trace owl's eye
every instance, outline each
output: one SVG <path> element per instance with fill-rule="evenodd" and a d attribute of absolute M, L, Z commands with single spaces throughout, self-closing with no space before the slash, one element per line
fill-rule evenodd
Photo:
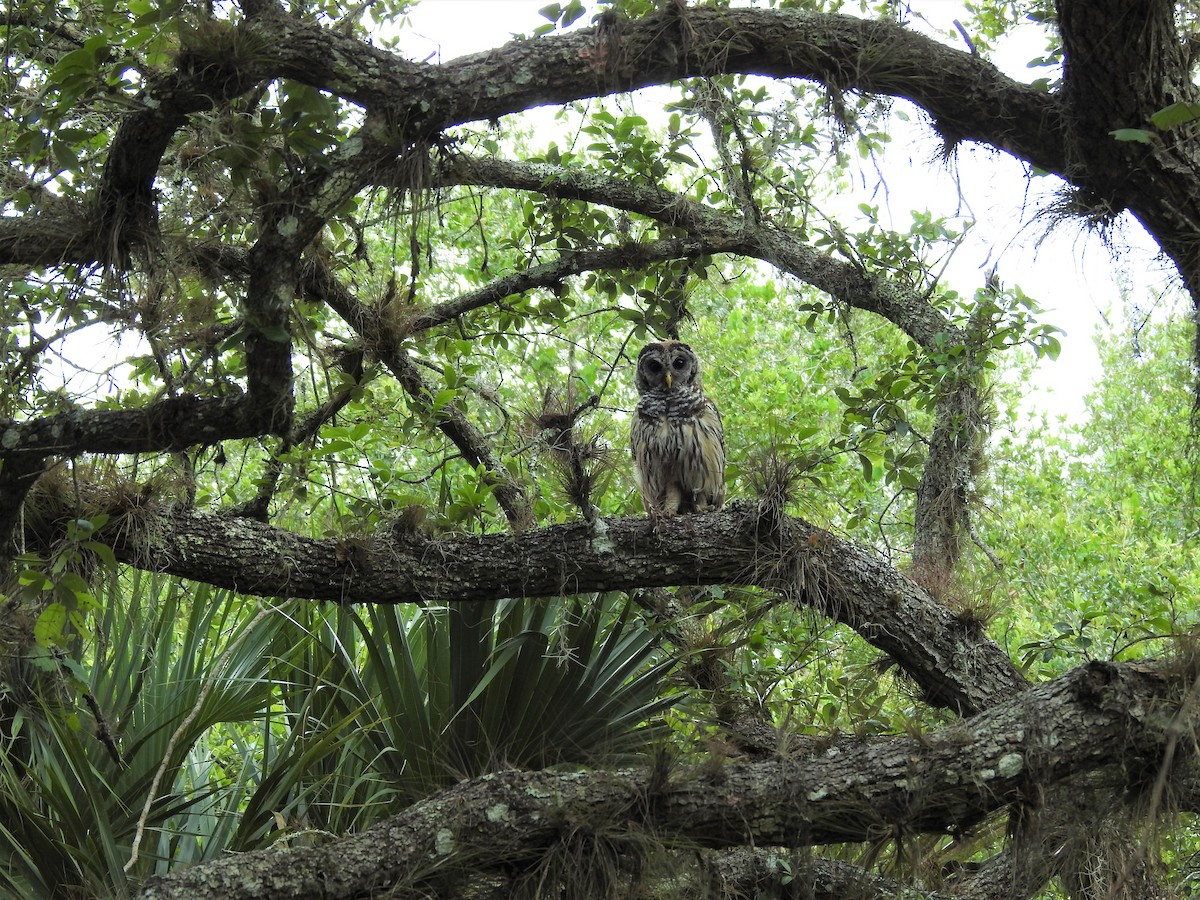
<path fill-rule="evenodd" d="M 645 365 L 648 371 L 653 374 L 659 374 L 662 372 L 663 368 L 662 364 L 656 360 L 648 360 Z"/>
<path fill-rule="evenodd" d="M 672 364 L 674 369 L 678 370 L 682 370 L 686 365 L 686 361 L 683 357 L 678 357 L 674 359 Z"/>

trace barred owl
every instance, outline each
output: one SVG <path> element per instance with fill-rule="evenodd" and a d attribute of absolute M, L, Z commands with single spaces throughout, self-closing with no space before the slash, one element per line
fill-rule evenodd
<path fill-rule="evenodd" d="M 724 500 L 725 447 L 721 417 L 715 405 L 702 390 L 699 359 L 688 345 L 674 340 L 647 344 L 638 355 L 635 381 L 640 397 L 631 428 L 631 446 L 637 482 L 647 513 L 653 517 L 700 512 L 720 508 Z"/>

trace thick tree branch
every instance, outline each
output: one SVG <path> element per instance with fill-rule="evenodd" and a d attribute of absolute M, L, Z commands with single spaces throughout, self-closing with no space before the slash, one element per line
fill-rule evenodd
<path fill-rule="evenodd" d="M 261 408 L 250 394 L 232 397 L 209 399 L 186 397 L 165 399 L 141 409 L 76 411 L 24 422 L 0 421 L 0 516 L 0 564 L 7 566 L 15 549 L 14 530 L 19 525 L 22 502 L 48 457 L 65 457 L 88 453 L 141 453 L 178 450 L 237 437 L 251 437 L 262 433 Z"/>
<path fill-rule="evenodd" d="M 0 468 L 0 572 L 7 573 L 14 559 L 25 549 L 23 542 L 15 539 L 24 538 L 20 531 L 23 518 L 23 505 L 26 497 L 42 473 L 45 463 L 45 457 L 31 455 L 18 459 L 4 460 Z"/>
<path fill-rule="evenodd" d="M 1024 690 L 1025 682 L 1006 654 L 970 623 L 964 623 L 876 555 L 797 519 L 764 518 L 754 505 L 740 504 L 716 514 L 679 517 L 652 530 L 646 519 L 614 519 L 549 527 L 521 533 L 460 537 L 358 540 L 312 539 L 253 520 L 214 515 L 186 509 L 122 510 L 94 492 L 90 503 L 113 519 L 110 527 L 95 538 L 111 544 L 119 559 L 130 564 L 258 596 L 288 596 L 347 603 L 464 603 L 508 597 L 530 597 L 678 585 L 757 585 L 813 608 L 850 627 L 893 658 L 917 684 L 928 702 L 973 714 Z M 77 509 L 45 511 L 50 520 L 75 518 Z"/>
<path fill-rule="evenodd" d="M 1135 4 L 1116 0 L 1056 0 L 1064 53 L 1062 106 L 1070 126 L 1067 143 L 1067 169 L 1062 175 L 1079 188 L 1074 200 L 1079 213 L 1104 224 L 1129 208 L 1176 264 L 1196 307 L 1200 310 L 1200 244 L 1195 237 L 1200 230 L 1200 191 L 1197 187 L 1200 157 L 1194 126 L 1186 124 L 1160 129 L 1152 125 L 1155 114 L 1174 103 L 1200 104 L 1200 90 L 1193 78 L 1193 66 L 1186 39 L 1176 25 L 1176 4 L 1165 0 L 1141 0 Z M 1120 129 L 1141 130 L 1147 141 L 1117 140 L 1114 133 Z M 1198 329 L 1195 359 L 1200 362 L 1200 333 Z"/>
<path fill-rule="evenodd" d="M 189 396 L 164 399 L 141 409 L 118 410 L 80 410 L 22 422 L 0 420 L 0 458 L 18 458 L 27 456 L 138 453 L 180 450 L 197 445 L 212 444 L 225 439 L 254 436 L 261 433 L 258 413 L 244 394 L 231 397 L 204 399 Z"/>
<path fill-rule="evenodd" d="M 693 9 L 681 16 L 668 12 L 505 46 L 502 50 L 470 56 L 439 66 L 415 64 L 365 43 L 298 20 L 264 4 L 237 26 L 216 22 L 191 37 L 174 71 L 148 83 L 115 135 L 96 200 L 103 234 L 123 253 L 132 227 L 141 230 L 149 224 L 153 182 L 170 139 L 193 113 L 218 107 L 266 80 L 288 77 L 350 99 L 372 113 L 368 126 L 332 155 L 325 173 L 309 177 L 300 199 L 322 219 L 362 185 L 365 175 L 454 124 L 497 117 L 547 103 L 558 103 L 702 75 L 737 72 L 815 79 L 846 89 L 909 97 L 959 138 L 985 141 L 1054 172 L 1064 158 L 1056 105 L 1050 96 L 1007 78 L 987 62 L 911 32 L 896 23 L 796 11 Z"/>
<path fill-rule="evenodd" d="M 793 10 L 692 8 L 680 14 L 671 9 L 632 21 L 616 20 L 566 34 L 510 43 L 497 50 L 468 56 L 440 65 L 419 66 L 283 16 L 267 20 L 271 41 L 263 51 L 266 68 L 356 101 L 400 124 L 408 138 L 433 134 L 453 124 L 494 118 L 540 105 L 556 104 L 698 76 L 737 73 L 817 80 L 841 89 L 904 97 L 927 110 L 940 128 L 954 139 L 987 142 L 1049 171 L 1060 171 L 1065 158 L 1060 117 L 1054 97 L 1010 79 L 980 57 L 945 46 L 893 22 Z"/>
<path fill-rule="evenodd" d="M 300 179 L 293 189 L 293 203 L 305 212 L 298 234 L 306 240 L 320 223 L 409 149 L 454 124 L 508 113 L 550 102 L 556 103 L 702 74 L 741 71 L 777 76 L 816 77 L 843 87 L 892 94 L 907 86 L 937 118 L 975 117 L 956 126 L 963 131 L 986 127 L 996 144 L 1002 140 L 1052 140 L 1056 133 L 1045 126 L 1054 108 L 1047 96 L 1003 77 L 989 64 L 911 33 L 896 24 L 809 13 L 700 9 L 686 11 L 686 38 L 680 15 L 665 13 L 547 39 L 512 43 L 499 52 L 466 57 L 439 67 L 416 67 L 397 59 L 386 62 L 376 49 L 270 14 L 252 26 L 270 31 L 254 62 L 274 74 L 286 74 L 362 102 L 373 116 L 330 157 L 329 164 Z M 962 104 L 962 81 L 954 85 L 952 74 L 965 67 L 964 80 L 989 101 Z M 777 265 L 800 248 L 775 245 L 763 234 L 763 250 Z M 913 79 L 913 58 L 930 57 L 928 71 L 939 71 L 937 78 Z M 992 100 L 1004 107 L 977 116 Z M 1039 153 L 1038 165 L 1053 169 L 1052 161 Z"/>
<path fill-rule="evenodd" d="M 935 589 L 946 585 L 960 558 L 964 539 L 968 536 L 971 494 L 983 456 L 983 446 L 988 434 L 982 411 L 983 407 L 977 373 L 973 376 L 948 376 L 939 391 L 934 426 L 917 493 L 914 528 L 913 573 L 925 586 Z"/>
<path fill-rule="evenodd" d="M 182 53 L 178 70 L 150 84 L 143 95 L 143 108 L 125 119 L 111 152 L 98 201 L 104 222 L 120 227 L 126 218 L 138 220 L 167 141 L 192 112 L 213 106 L 262 80 L 288 76 L 360 103 L 375 120 L 330 157 L 326 172 L 309 177 L 306 203 L 321 220 L 400 154 L 456 124 L 499 116 L 548 103 L 558 103 L 702 75 L 736 72 L 817 80 L 836 88 L 908 98 L 928 112 L 947 141 L 978 140 L 1067 179 L 1105 202 L 1111 215 L 1128 205 L 1176 261 L 1194 296 L 1200 297 L 1200 254 L 1191 238 L 1200 219 L 1200 199 L 1193 187 L 1197 160 L 1183 128 L 1166 133 L 1162 143 L 1112 145 L 1108 126 L 1142 128 L 1159 103 L 1195 100 L 1183 45 L 1168 17 L 1169 4 L 1079 3 L 1060 0 L 1067 54 L 1066 89 L 1062 98 L 1016 82 L 979 57 L 913 33 L 897 23 L 791 10 L 673 9 L 634 21 L 607 21 L 594 28 L 522 42 L 436 66 L 415 64 L 361 42 L 296 20 L 263 3 L 221 42 Z M 1096 95 L 1100 121 L 1071 98 Z M 1151 86 L 1132 109 L 1130 84 Z M 1091 77 L 1097 62 L 1112 77 Z M 1063 98 L 1075 108 L 1064 115 Z M 1108 158 L 1120 166 L 1096 165 Z"/>
<path fill-rule="evenodd" d="M 250 270 L 243 303 L 244 337 L 247 386 L 258 407 L 263 431 L 284 437 L 291 430 L 293 409 L 292 336 L 289 327 L 291 305 L 297 295 L 301 252 L 308 239 L 296 233 L 298 219 L 294 215 L 267 215 L 263 224 L 264 232 L 249 253 Z"/>
<path fill-rule="evenodd" d="M 712 881 L 706 887 L 709 892 L 698 895 L 725 898 L 800 896 L 810 900 L 897 900 L 915 892 L 912 885 L 874 874 L 857 865 L 838 860 L 815 857 L 801 851 L 781 848 L 742 848 L 728 851 L 711 851 L 700 856 L 701 865 Z M 961 893 L 944 891 L 920 890 L 913 896 L 923 900 L 968 900 Z M 996 900 L 1015 900 L 1015 894 L 997 895 Z M 970 900 L 991 900 L 980 895 Z"/>
<path fill-rule="evenodd" d="M 804 845 L 874 839 L 890 834 L 964 832 L 995 811 L 1080 772 L 1106 765 L 1117 755 L 1137 754 L 1151 767 L 1162 756 L 1163 725 L 1187 685 L 1143 665 L 1093 663 L 965 721 L 921 738 L 870 742 L 816 759 L 729 763 L 718 770 L 678 772 L 659 785 L 651 776 L 636 771 L 569 773 L 508 771 L 476 779 L 414 805 L 402 814 L 363 833 L 312 849 L 274 850 L 238 855 L 150 881 L 140 895 L 145 900 L 228 898 L 352 897 L 388 888 L 419 889 L 412 872 L 432 872 L 445 865 L 527 866 L 557 842 L 573 835 L 645 827 L 709 847 Z"/>
<path fill-rule="evenodd" d="M 1144 165 L 1158 155 L 1144 143 L 1115 140 L 1111 132 L 1124 128 L 1146 128 L 1152 114 L 1172 102 L 1193 100 L 1198 91 L 1190 82 L 1186 52 L 1175 26 L 1176 4 L 1167 0 L 1143 0 L 1133 4 L 1118 0 L 1057 0 L 1064 55 L 1062 96 L 1070 113 L 1069 172 L 1075 182 L 1107 199 L 1117 209 L 1156 201 L 1138 196 L 1143 190 Z M 1163 139 L 1170 144 L 1177 135 L 1166 134 Z"/>
<path fill-rule="evenodd" d="M 19 216 L 0 216 L 0 265 L 21 267 L 27 269 L 64 265 L 95 266 L 100 257 L 94 228 L 84 210 L 75 204 L 55 198 L 41 210 Z"/>

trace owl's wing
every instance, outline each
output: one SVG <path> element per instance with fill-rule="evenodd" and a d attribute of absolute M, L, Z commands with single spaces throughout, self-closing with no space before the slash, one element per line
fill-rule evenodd
<path fill-rule="evenodd" d="M 656 499 L 663 491 L 661 466 L 656 468 L 653 457 L 653 424 L 640 414 L 635 413 L 631 428 L 630 441 L 635 481 L 647 513 L 651 513 L 657 505 Z"/>
<path fill-rule="evenodd" d="M 726 456 L 722 419 L 718 409 L 711 400 L 707 399 L 697 418 L 697 435 L 700 447 L 701 464 L 696 492 L 696 506 L 698 511 L 721 508 L 725 498 L 725 478 Z"/>

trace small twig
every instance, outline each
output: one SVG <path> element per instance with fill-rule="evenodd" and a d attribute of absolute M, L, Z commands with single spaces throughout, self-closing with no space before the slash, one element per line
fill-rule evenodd
<path fill-rule="evenodd" d="M 131 850 L 131 856 L 122 869 L 128 873 L 136 863 L 139 857 L 140 846 L 152 806 L 157 796 L 160 785 L 170 764 L 171 757 L 181 737 L 196 719 L 201 709 L 217 682 L 219 674 L 233 652 L 248 635 L 254 630 L 255 626 L 273 612 L 273 608 L 263 607 L 238 636 L 232 640 L 215 664 L 190 713 L 180 724 L 172 735 L 160 764 L 156 772 L 137 823 Z"/>
<path fill-rule="evenodd" d="M 124 768 L 125 764 L 115 740 L 108 727 L 107 721 L 94 696 L 88 691 L 84 691 L 82 696 L 95 720 L 97 728 L 97 737 L 106 749 L 110 757 L 120 768 Z"/>
<path fill-rule="evenodd" d="M 112 759 L 119 767 L 124 768 L 125 764 L 115 740 L 108 726 L 107 721 L 98 703 L 93 695 L 85 685 L 76 681 L 84 701 L 94 718 L 97 728 L 97 737 L 105 748 Z M 75 680 L 73 674 L 66 663 L 66 655 L 60 650 L 56 648 L 54 654 L 64 672 L 70 679 Z"/>
<path fill-rule="evenodd" d="M 985 554 L 996 570 L 1002 570 L 1004 567 L 1004 563 L 981 538 L 970 515 L 965 515 L 967 532 L 973 543 Z"/>
<path fill-rule="evenodd" d="M 952 23 L 960 34 L 967 46 L 972 56 L 979 56 L 978 52 L 974 44 L 962 24 L 955 18 Z"/>

